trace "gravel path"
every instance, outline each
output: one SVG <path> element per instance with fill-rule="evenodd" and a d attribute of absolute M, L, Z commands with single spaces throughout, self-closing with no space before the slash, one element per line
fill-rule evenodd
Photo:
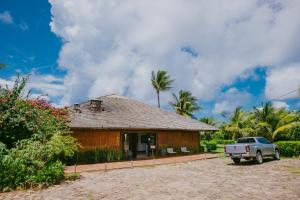
<path fill-rule="evenodd" d="M 82 178 L 79 180 L 51 187 L 47 189 L 38 191 L 20 191 L 0 194 L 0 199 L 120 199 L 160 199 L 164 200 L 173 199 L 270 199 L 300 199 L 300 159 L 285 159 L 278 161 L 268 161 L 261 165 L 256 165 L 249 162 L 238 165 L 233 165 L 230 159 L 212 159 L 206 160 L 195 161 L 187 163 L 129 169 L 114 170 L 106 172 L 88 172 L 82 173 Z"/>

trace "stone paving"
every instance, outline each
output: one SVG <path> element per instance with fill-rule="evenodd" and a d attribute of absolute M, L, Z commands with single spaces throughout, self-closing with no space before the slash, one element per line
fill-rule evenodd
<path fill-rule="evenodd" d="M 259 165 L 249 162 L 243 162 L 238 165 L 234 165 L 230 159 L 210 159 L 164 165 L 153 165 L 140 167 L 119 169 L 104 171 L 82 172 L 79 180 L 69 182 L 65 182 L 42 190 L 36 190 L 18 191 L 6 193 L 0 193 L 0 200 L 13 199 L 19 200 L 36 199 L 63 200 L 84 199 L 96 200 L 100 199 L 107 200 L 155 200 L 159 199 L 164 200 L 191 199 L 202 200 L 242 200 L 246 199 L 257 200 L 300 200 L 300 159 L 284 159 L 277 161 L 270 159 L 266 160 L 263 164 Z"/>

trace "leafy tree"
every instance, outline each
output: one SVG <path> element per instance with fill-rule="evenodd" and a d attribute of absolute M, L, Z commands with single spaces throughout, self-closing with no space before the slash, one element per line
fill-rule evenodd
<path fill-rule="evenodd" d="M 12 89 L 4 88 L 0 91 L 0 141 L 6 144 L 7 148 L 11 148 L 14 147 L 15 143 L 21 140 L 26 139 L 33 137 L 37 139 L 46 140 L 50 138 L 53 134 L 60 131 L 61 132 L 68 133 L 69 129 L 66 123 L 67 109 L 59 109 L 55 108 L 49 104 L 46 100 L 42 99 L 30 99 L 32 100 L 22 98 L 22 93 L 26 85 L 27 77 L 19 78 L 19 76 L 16 80 Z"/>
<path fill-rule="evenodd" d="M 160 93 L 161 91 L 165 91 L 171 89 L 171 84 L 172 84 L 174 80 L 171 79 L 167 72 L 162 70 L 159 70 L 155 73 L 153 70 L 152 73 L 151 81 L 152 85 L 156 91 L 157 95 L 158 107 L 160 107 Z"/>
<path fill-rule="evenodd" d="M 172 93 L 173 98 L 173 102 L 170 102 L 170 104 L 177 114 L 179 114 L 185 116 L 193 117 L 193 113 L 200 110 L 201 108 L 197 103 L 197 98 L 193 96 L 192 96 L 191 92 L 183 90 L 181 90 L 180 89 L 178 97 L 176 94 Z"/>

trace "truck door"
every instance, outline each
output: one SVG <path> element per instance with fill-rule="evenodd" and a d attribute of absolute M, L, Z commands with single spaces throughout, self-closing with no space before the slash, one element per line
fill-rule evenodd
<path fill-rule="evenodd" d="M 259 138 L 257 139 L 260 144 L 261 144 L 262 148 L 261 148 L 263 156 L 264 155 L 271 155 L 275 153 L 274 151 L 274 147 L 272 143 L 265 138 Z"/>

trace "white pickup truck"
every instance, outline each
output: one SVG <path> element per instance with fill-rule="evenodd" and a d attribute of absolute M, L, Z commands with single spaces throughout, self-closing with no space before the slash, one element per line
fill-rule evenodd
<path fill-rule="evenodd" d="M 236 144 L 225 145 L 224 148 L 224 152 L 227 157 L 231 157 L 235 164 L 240 163 L 241 158 L 248 160 L 252 159 L 256 160 L 257 163 L 262 164 L 263 162 L 263 157 L 269 156 L 273 156 L 275 160 L 279 160 L 280 158 L 279 150 L 277 146 L 268 141 L 266 138 L 262 137 L 243 137 L 245 138 L 240 138 L 238 139 Z"/>

